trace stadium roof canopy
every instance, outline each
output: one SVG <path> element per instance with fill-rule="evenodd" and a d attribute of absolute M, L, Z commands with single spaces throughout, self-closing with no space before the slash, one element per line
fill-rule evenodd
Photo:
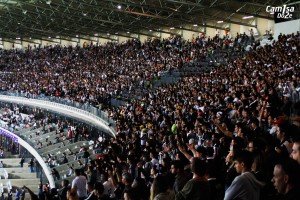
<path fill-rule="evenodd" d="M 5 38 L 26 38 L 33 37 L 37 38 L 52 37 L 58 37 L 62 36 L 70 38 L 88 36 L 96 36 L 111 39 L 111 36 L 116 35 L 129 37 L 133 34 L 142 34 L 155 37 L 155 33 L 177 33 L 174 29 L 195 30 L 200 27 L 209 27 L 219 29 L 226 29 L 225 24 L 235 24 L 255 27 L 252 22 L 256 17 L 273 20 L 273 15 L 265 11 L 267 6 L 281 6 L 284 4 L 295 5 L 299 7 L 299 1 L 287 0 L 216 0 L 0 0 L 0 37 Z"/>

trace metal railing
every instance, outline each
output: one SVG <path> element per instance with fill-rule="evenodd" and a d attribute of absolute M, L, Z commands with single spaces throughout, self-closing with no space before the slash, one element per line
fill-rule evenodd
<path fill-rule="evenodd" d="M 111 125 L 111 127 L 115 128 L 116 126 L 116 122 L 108 116 L 107 112 L 103 111 L 99 108 L 93 106 L 88 103 L 83 104 L 78 102 L 67 99 L 62 98 L 53 96 L 37 95 L 25 92 L 20 92 L 4 91 L 0 91 L 0 94 L 9 96 L 26 97 L 26 98 L 42 100 L 46 101 L 53 102 L 80 109 L 86 111 L 95 115 L 102 119 L 104 121 Z"/>

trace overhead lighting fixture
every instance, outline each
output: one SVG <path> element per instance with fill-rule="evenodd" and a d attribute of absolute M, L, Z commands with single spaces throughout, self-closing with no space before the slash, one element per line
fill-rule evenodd
<path fill-rule="evenodd" d="M 87 16 L 87 13 L 82 13 L 83 16 Z"/>
<path fill-rule="evenodd" d="M 16 37 L 17 41 L 18 40 L 22 39 L 20 37 Z"/>
<path fill-rule="evenodd" d="M 195 27 L 199 25 L 195 24 L 193 26 Z"/>
<path fill-rule="evenodd" d="M 111 33 L 107 33 L 108 37 L 110 34 Z"/>
<path fill-rule="evenodd" d="M 151 28 L 149 31 L 152 32 Z"/>
<path fill-rule="evenodd" d="M 29 37 L 30 40 L 33 38 Z"/>
<path fill-rule="evenodd" d="M 79 37 L 79 35 L 76 35 L 76 37 Z"/>
<path fill-rule="evenodd" d="M 176 29 L 174 27 L 170 27 L 171 30 Z"/>
<path fill-rule="evenodd" d="M 123 7 L 120 5 L 118 5 L 117 8 L 120 9 Z"/>
<path fill-rule="evenodd" d="M 95 32 L 94 36 L 98 36 L 97 32 L 96 34 Z"/>
<path fill-rule="evenodd" d="M 27 13 L 27 10 L 23 10 L 22 13 L 25 14 Z"/>
<path fill-rule="evenodd" d="M 51 36 L 47 37 L 50 39 L 51 39 Z"/>
<path fill-rule="evenodd" d="M 118 35 L 118 32 L 116 32 L 115 35 Z"/>
<path fill-rule="evenodd" d="M 217 23 L 223 23 L 225 21 L 219 20 L 221 21 L 217 21 Z"/>
<path fill-rule="evenodd" d="M 20 22 L 18 22 L 18 25 L 20 25 Z"/>
<path fill-rule="evenodd" d="M 241 19 L 249 19 L 255 17 L 253 16 L 245 16 Z"/>
<path fill-rule="evenodd" d="M 47 0 L 49 1 L 46 1 L 46 4 L 50 5 L 51 4 L 51 0 Z"/>
<path fill-rule="evenodd" d="M 128 30 L 127 34 L 131 33 L 129 32 Z"/>
<path fill-rule="evenodd" d="M 60 38 L 60 36 L 56 36 L 56 38 Z"/>

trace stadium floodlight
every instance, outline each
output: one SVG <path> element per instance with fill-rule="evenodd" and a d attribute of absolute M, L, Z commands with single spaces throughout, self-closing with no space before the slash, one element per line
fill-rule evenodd
<path fill-rule="evenodd" d="M 217 21 L 217 23 L 223 23 L 225 21 L 219 20 L 221 21 Z"/>

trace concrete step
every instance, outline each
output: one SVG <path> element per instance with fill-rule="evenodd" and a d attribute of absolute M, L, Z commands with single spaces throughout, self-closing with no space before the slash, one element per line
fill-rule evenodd
<path fill-rule="evenodd" d="M 36 185 L 38 188 L 38 186 L 40 182 L 40 180 L 36 178 L 34 179 L 0 179 L 0 184 L 2 183 L 4 186 L 7 185 L 7 182 L 10 181 L 12 186 L 21 187 L 25 186 L 24 185 L 28 186 L 26 185 Z"/>
<path fill-rule="evenodd" d="M 27 170 L 26 172 L 14 173 L 8 173 L 9 175 L 9 179 L 32 179 L 36 178 L 36 174 L 34 173 L 27 172 L 29 171 Z"/>
<path fill-rule="evenodd" d="M 61 143 L 59 143 L 49 146 L 39 149 L 38 152 L 40 155 L 47 156 L 47 154 L 57 155 L 57 152 L 61 152 L 62 153 L 68 148 L 70 148 L 73 152 L 73 149 L 77 149 L 82 145 L 86 146 L 89 143 L 86 141 L 81 141 L 74 143 L 69 144 L 69 140 L 67 140 L 63 143 L 65 143 L 65 146 L 61 147 Z"/>
<path fill-rule="evenodd" d="M 5 169 L 9 174 L 12 173 L 29 173 L 29 169 L 30 170 L 27 166 L 25 168 L 25 164 L 23 168 L 19 167 L 7 168 L 2 168 Z M 35 174 L 34 172 L 33 174 Z"/>
<path fill-rule="evenodd" d="M 0 160 L 3 161 L 4 167 L 8 168 L 11 167 L 19 167 L 20 165 L 21 158 L 4 158 Z"/>

